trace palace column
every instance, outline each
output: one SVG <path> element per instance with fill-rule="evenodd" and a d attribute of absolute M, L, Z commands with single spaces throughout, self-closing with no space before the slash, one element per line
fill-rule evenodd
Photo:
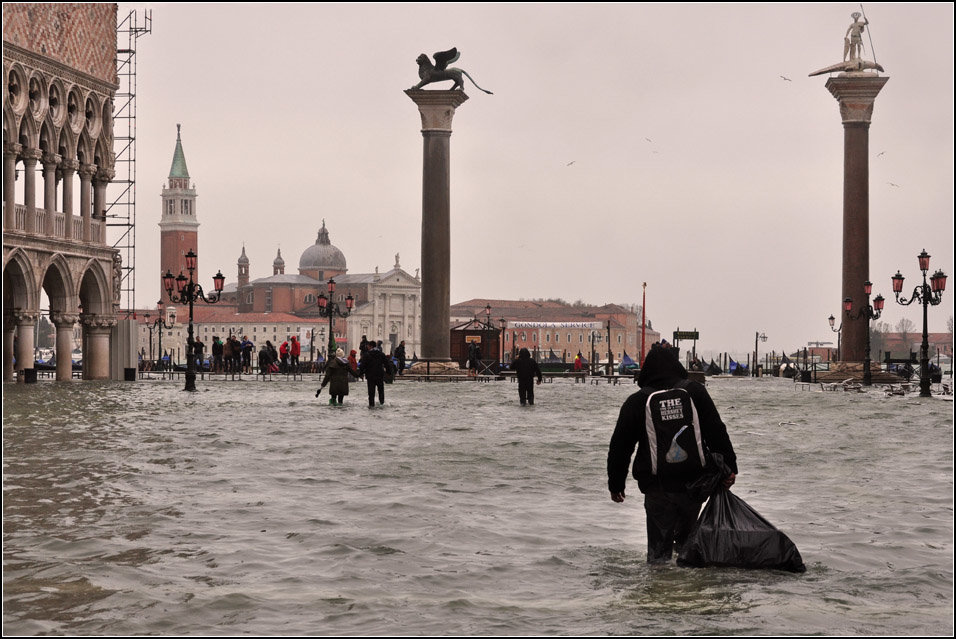
<path fill-rule="evenodd" d="M 24 164 L 24 202 L 25 208 L 24 231 L 28 233 L 33 233 L 37 232 L 36 225 L 36 165 L 43 153 L 38 149 L 29 148 L 22 151 L 20 157 Z"/>
<path fill-rule="evenodd" d="M 79 161 L 63 159 L 60 164 L 60 169 L 62 180 L 62 208 L 64 215 L 64 239 L 74 239 L 73 189 L 74 181 L 73 177 L 76 171 L 79 167 Z"/>
<path fill-rule="evenodd" d="M 56 381 L 67 381 L 72 380 L 72 358 L 74 325 L 79 319 L 79 315 L 75 314 L 56 312 L 50 312 L 50 319 L 56 328 Z"/>
<path fill-rule="evenodd" d="M 14 356 L 15 334 L 16 324 L 13 315 L 9 314 L 4 316 L 3 327 L 4 334 L 3 353 L 3 381 L 14 381 Z"/>
<path fill-rule="evenodd" d="M 96 241 L 101 243 L 105 242 L 106 196 L 106 189 L 108 185 L 115 176 L 115 171 L 107 168 L 98 168 L 95 173 L 93 181 L 93 207 L 92 218 L 100 220 L 101 224 Z"/>
<path fill-rule="evenodd" d="M 43 155 L 42 160 L 43 167 L 45 222 L 44 234 L 49 238 L 55 237 L 56 192 L 56 174 L 58 166 L 62 159 L 61 155 L 48 153 Z"/>
<path fill-rule="evenodd" d="M 83 354 L 84 366 L 84 379 L 95 380 L 103 380 L 110 379 L 110 366 L 109 349 L 111 330 L 116 323 L 116 319 L 110 316 L 95 314 L 82 316 L 84 331 L 84 350 Z"/>
<path fill-rule="evenodd" d="M 81 182 L 80 193 L 80 215 L 82 219 L 82 241 L 87 242 L 91 242 L 92 225 L 91 224 L 91 199 L 92 177 L 95 173 L 96 169 L 96 165 L 92 164 L 81 164 L 79 168 L 79 174 Z"/>
<path fill-rule="evenodd" d="M 422 123 L 423 153 L 422 240 L 422 359 L 450 361 L 450 140 L 454 110 L 469 98 L 462 90 L 436 90 L 432 91 L 409 89 L 404 92 L 418 105 Z"/>
<path fill-rule="evenodd" d="M 865 302 L 864 284 L 869 278 L 868 134 L 875 98 L 889 78 L 865 72 L 848 72 L 829 78 L 825 86 L 838 101 L 844 129 L 843 257 L 841 309 L 843 299 L 850 297 L 858 307 Z M 869 320 L 864 316 L 853 319 L 843 315 L 841 362 L 862 362 L 865 358 L 865 346 Z"/>
<path fill-rule="evenodd" d="M 13 316 L 17 331 L 16 340 L 16 370 L 30 369 L 34 368 L 35 355 L 34 351 L 35 333 L 35 327 L 38 315 L 35 313 L 20 311 L 14 311 Z"/>
<path fill-rule="evenodd" d="M 4 217 L 3 224 L 5 230 L 14 230 L 16 227 L 15 204 L 16 163 L 23 146 L 18 143 L 4 143 L 3 192 L 4 190 Z"/>

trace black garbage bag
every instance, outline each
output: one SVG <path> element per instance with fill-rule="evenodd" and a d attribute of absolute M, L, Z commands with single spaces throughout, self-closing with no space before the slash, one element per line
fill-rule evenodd
<path fill-rule="evenodd" d="M 706 500 L 723 487 L 723 481 L 732 474 L 732 470 L 725 463 L 720 453 L 708 452 L 706 456 L 706 463 L 703 474 L 697 479 L 686 484 L 687 493 L 696 500 L 702 502 Z"/>
<path fill-rule="evenodd" d="M 806 569 L 798 549 L 788 537 L 772 525 L 744 501 L 726 489 L 715 491 L 703 509 L 694 528 L 678 555 L 677 564 L 681 566 L 698 567 L 710 566 L 750 568 L 777 569 L 803 573 Z"/>

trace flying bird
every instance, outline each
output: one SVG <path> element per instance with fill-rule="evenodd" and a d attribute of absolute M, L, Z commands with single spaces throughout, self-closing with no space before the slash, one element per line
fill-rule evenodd
<path fill-rule="evenodd" d="M 899 185 L 891 182 L 888 182 L 889 185 L 895 187 L 899 188 Z"/>
<path fill-rule="evenodd" d="M 649 138 L 646 137 L 644 138 L 647 142 L 652 143 L 654 142 Z"/>
<path fill-rule="evenodd" d="M 784 80 L 790 82 L 792 82 L 792 80 L 786 76 L 780 75 L 779 77 Z"/>
<path fill-rule="evenodd" d="M 883 152 L 881 152 L 877 154 L 877 157 L 880 157 L 884 155 L 885 151 Z"/>
<path fill-rule="evenodd" d="M 570 166 L 574 164 L 576 162 L 574 161 L 573 160 L 566 164 L 568 165 L 565 166 Z"/>

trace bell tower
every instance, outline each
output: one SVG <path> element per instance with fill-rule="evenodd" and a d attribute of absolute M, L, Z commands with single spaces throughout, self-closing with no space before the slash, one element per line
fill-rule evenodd
<path fill-rule="evenodd" d="M 181 272 L 188 275 L 185 263 L 185 254 L 191 250 L 198 254 L 198 222 L 196 218 L 196 190 L 191 186 L 181 141 L 180 130 L 181 125 L 177 123 L 177 138 L 171 167 L 166 186 L 162 189 L 162 215 L 159 224 L 161 231 L 161 249 L 160 278 L 169 270 L 175 277 Z M 198 261 L 193 279 L 200 280 Z M 161 296 L 165 295 L 161 282 Z"/>

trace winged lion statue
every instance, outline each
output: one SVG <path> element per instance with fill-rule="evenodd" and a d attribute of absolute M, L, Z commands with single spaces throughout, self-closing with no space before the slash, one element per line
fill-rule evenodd
<path fill-rule="evenodd" d="M 451 90 L 464 90 L 462 75 L 466 76 L 478 89 L 488 94 L 493 93 L 480 87 L 464 69 L 447 66 L 459 59 L 460 55 L 456 47 L 446 51 L 434 53 L 435 64 L 433 64 L 425 53 L 420 54 L 416 60 L 419 66 L 419 72 L 420 82 L 411 89 L 415 90 L 420 89 L 428 84 L 448 80 L 454 81 Z"/>

